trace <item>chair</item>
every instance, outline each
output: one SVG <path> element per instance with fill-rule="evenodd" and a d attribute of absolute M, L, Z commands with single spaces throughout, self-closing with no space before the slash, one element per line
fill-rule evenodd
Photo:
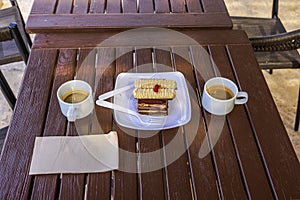
<path fill-rule="evenodd" d="M 271 75 L 274 69 L 295 68 L 300 68 L 300 56 L 297 50 L 300 48 L 300 29 L 295 31 L 287 32 L 282 23 L 278 15 L 278 8 L 279 0 L 273 0 L 271 18 L 240 17 L 231 16 L 233 23 L 233 29 L 240 29 L 244 30 L 247 34 L 254 50 L 256 58 L 260 67 L 263 69 L 268 69 Z M 295 126 L 294 128 L 296 132 L 298 129 L 299 124 L 300 106 L 298 102 L 296 114 Z M 299 94 L 298 101 L 299 102 L 300 96 Z"/>
<path fill-rule="evenodd" d="M 249 38 L 249 39 L 255 52 L 269 52 L 288 51 L 295 50 L 300 48 L 300 29 L 293 31 L 289 32 L 275 35 L 261 37 Z M 299 91 L 297 107 L 296 114 L 294 130 L 298 131 L 299 126 L 300 114 L 300 84 L 299 87 Z"/>
<path fill-rule="evenodd" d="M 240 29 L 245 30 L 249 38 L 256 37 L 261 37 L 266 36 L 275 35 L 287 32 L 282 23 L 278 15 L 278 6 L 279 0 L 273 0 L 272 13 L 271 18 L 266 18 L 244 17 L 238 17 L 232 16 L 231 18 L 233 22 L 233 29 Z M 300 68 L 300 56 L 297 50 L 291 50 L 287 51 L 273 51 L 255 52 L 256 57 L 260 67 L 263 69 L 269 69 L 269 72 L 272 73 L 273 69 L 296 68 Z"/>
<path fill-rule="evenodd" d="M 14 0 L 10 0 L 12 7 L 0 10 L 0 65 L 6 64 L 23 60 L 26 65 L 32 44 L 29 34 L 26 33 L 25 28 L 25 24 L 19 8 L 17 2 Z M 14 109 L 15 104 L 16 102 L 16 98 L 3 74 L 0 69 L 0 88 L 11 108 Z M 8 128 L 6 127 L 0 130 L 2 137 L 5 131 L 5 134 Z"/>
<path fill-rule="evenodd" d="M 16 0 L 11 0 L 11 7 L 4 9 L 0 10 L 0 63 L 1 65 L 23 60 L 26 64 L 28 59 L 29 54 L 32 43 L 29 34 L 26 33 L 25 28 L 25 24 Z M 13 109 L 16 101 L 16 98 L 13 93 L 3 74 L 0 69 L 0 87 L 11 108 Z"/>

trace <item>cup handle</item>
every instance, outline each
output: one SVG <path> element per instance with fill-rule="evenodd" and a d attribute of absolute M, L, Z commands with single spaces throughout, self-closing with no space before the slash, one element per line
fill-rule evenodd
<path fill-rule="evenodd" d="M 238 92 L 237 96 L 235 100 L 235 104 L 245 104 L 247 101 L 248 100 L 248 96 L 247 92 Z"/>
<path fill-rule="evenodd" d="M 67 117 L 68 121 L 73 122 L 76 120 L 75 112 L 75 108 L 73 107 L 69 107 L 68 111 L 67 112 Z"/>

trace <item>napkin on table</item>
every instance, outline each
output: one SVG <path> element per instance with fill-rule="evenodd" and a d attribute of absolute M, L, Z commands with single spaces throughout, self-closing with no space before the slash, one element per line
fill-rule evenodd
<path fill-rule="evenodd" d="M 118 168 L 118 137 L 114 130 L 107 134 L 76 136 L 65 136 L 43 137 L 37 137 L 35 143 L 29 175 L 39 174 L 71 173 L 84 173 L 103 172 L 113 170 Z"/>

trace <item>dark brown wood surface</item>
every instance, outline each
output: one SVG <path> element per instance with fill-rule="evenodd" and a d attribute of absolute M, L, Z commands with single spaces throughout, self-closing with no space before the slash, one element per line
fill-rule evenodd
<path fill-rule="evenodd" d="M 126 28 L 149 27 L 186 27 L 209 28 L 215 29 L 218 28 L 232 29 L 232 23 L 229 15 L 223 0 L 207 0 L 203 1 L 195 0 L 189 0 L 185 1 L 179 0 L 126 0 L 122 1 L 116 0 L 76 0 L 72 1 L 68 0 L 35 0 L 33 4 L 32 9 L 27 22 L 27 31 L 31 33 L 38 33 L 57 32 L 91 30 L 107 28 Z"/>
<path fill-rule="evenodd" d="M 200 43 L 211 57 L 213 62 L 200 59 L 201 65 L 197 71 L 194 65 L 195 53 L 193 48 L 181 46 L 136 48 L 135 46 L 127 47 L 97 48 L 93 48 L 93 42 L 91 38 L 95 38 L 98 32 L 68 34 L 68 38 L 62 33 L 37 36 L 24 77 L 17 103 L 0 160 L 0 199 L 85 199 L 140 199 L 287 199 L 298 199 L 300 195 L 300 172 L 299 163 L 256 60 L 246 35 L 241 31 L 219 30 L 191 30 L 181 31 Z M 64 82 L 75 78 L 87 81 L 93 87 L 95 98 L 101 94 L 113 89 L 117 75 L 144 64 L 147 64 L 146 71 L 154 72 L 180 71 L 185 77 L 189 85 L 189 91 L 195 93 L 191 98 L 193 120 L 186 125 L 157 132 L 127 129 L 115 123 L 112 110 L 96 106 L 93 114 L 98 121 L 89 121 L 90 126 L 86 129 L 88 134 L 105 133 L 115 129 L 118 134 L 120 149 L 135 153 L 138 157 L 132 158 L 120 150 L 120 170 L 103 173 L 80 174 L 44 175 L 28 176 L 35 136 L 77 135 L 78 131 L 73 123 L 69 123 L 61 113 L 56 98 L 57 88 Z M 209 126 L 214 117 L 202 109 L 200 101 L 205 79 L 220 75 L 235 81 L 241 91 L 248 91 L 249 99 L 245 105 L 237 106 L 227 115 L 219 138 L 208 155 L 199 158 L 199 151 L 206 138 L 210 141 L 207 148 L 212 146 L 214 135 L 213 129 Z M 171 151 L 165 148 L 176 136 L 178 143 L 176 148 L 184 151 L 174 162 L 168 163 L 176 154 L 176 151 Z M 140 172 L 155 162 L 168 164 L 157 170 L 148 172 Z M 160 150 L 160 157 L 154 160 L 143 154 Z M 56 36 L 58 43 L 48 43 L 47 39 Z M 136 170 L 137 173 L 122 171 L 126 167 Z M 108 32 L 98 39 L 103 40 L 109 36 Z M 182 52 L 188 60 L 175 53 Z M 158 64 L 163 64 L 166 68 L 157 68 Z M 108 62 L 106 58 L 111 58 L 114 62 Z M 150 133 L 152 137 L 141 137 Z M 94 46 L 100 41 L 94 40 Z M 196 133 L 193 139 L 192 133 Z"/>

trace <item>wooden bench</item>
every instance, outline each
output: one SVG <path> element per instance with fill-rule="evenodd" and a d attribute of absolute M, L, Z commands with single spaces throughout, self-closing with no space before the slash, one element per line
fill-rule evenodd
<path fill-rule="evenodd" d="M 189 0 L 185 1 L 177 0 L 145 0 L 141 1 L 135 0 L 126 0 L 122 1 L 108 0 L 94 0 L 90 1 L 86 0 L 54 0 L 50 1 L 40 0 L 35 0 L 27 24 L 27 29 L 29 32 L 36 33 L 62 31 L 64 32 L 69 31 L 91 30 L 107 28 L 126 28 L 149 27 L 179 27 L 184 28 L 189 27 L 196 28 L 222 28 L 231 29 L 232 23 L 223 0 Z"/>

